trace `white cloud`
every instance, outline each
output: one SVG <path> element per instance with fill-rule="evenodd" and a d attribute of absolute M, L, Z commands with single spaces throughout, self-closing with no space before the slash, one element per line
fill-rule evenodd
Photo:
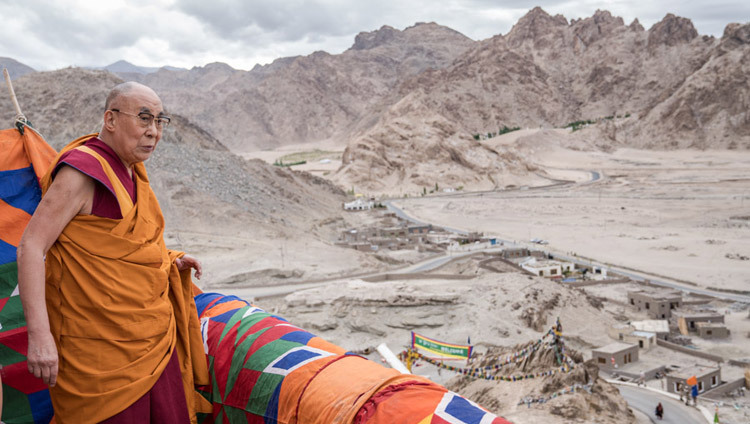
<path fill-rule="evenodd" d="M 351 46 L 357 33 L 375 30 L 386 24 L 401 29 L 419 22 L 433 21 L 458 31 L 474 39 L 482 39 L 508 32 L 514 23 L 532 8 L 539 5 L 551 14 L 561 14 L 569 20 L 591 16 L 598 9 L 610 11 L 613 15 L 622 17 L 627 25 L 636 17 L 647 29 L 670 12 L 691 19 L 699 33 L 720 36 L 726 24 L 750 15 L 750 2 L 740 0 L 696 1 L 637 2 L 633 0 L 539 0 L 532 3 L 524 0 L 510 0 L 499 3 L 495 0 L 447 0 L 439 2 L 424 0 L 382 0 L 378 2 L 363 2 L 352 0 L 160 0 L 145 2 L 126 0 L 91 1 L 87 0 L 3 0 L 0 4 L 0 14 L 4 21 L 0 28 L 0 56 L 7 56 L 40 70 L 53 69 L 71 65 L 84 66 L 103 66 L 121 59 L 143 66 L 173 65 L 190 68 L 219 60 L 239 69 L 250 69 L 257 63 L 268 63 L 279 57 L 306 55 L 320 49 L 336 55 Z"/>

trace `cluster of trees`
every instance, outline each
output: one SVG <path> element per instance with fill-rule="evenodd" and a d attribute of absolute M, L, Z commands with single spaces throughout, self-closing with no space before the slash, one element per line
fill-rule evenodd
<path fill-rule="evenodd" d="M 483 139 L 487 139 L 491 138 L 511 132 L 515 131 L 520 130 L 520 127 L 508 127 L 505 125 L 496 132 L 489 132 L 485 134 L 473 134 L 473 138 L 478 141 Z"/>
<path fill-rule="evenodd" d="M 571 128 L 573 132 L 578 130 L 585 126 L 596 123 L 602 120 L 612 120 L 616 118 L 618 119 L 623 118 L 628 118 L 632 115 L 629 112 L 624 115 L 615 115 L 615 114 L 607 116 L 593 120 L 580 120 L 568 123 L 568 124 L 562 128 Z"/>
<path fill-rule="evenodd" d="M 274 166 L 283 167 L 290 167 L 290 166 L 306 164 L 305 160 L 284 163 L 282 159 L 277 159 L 273 164 Z"/>

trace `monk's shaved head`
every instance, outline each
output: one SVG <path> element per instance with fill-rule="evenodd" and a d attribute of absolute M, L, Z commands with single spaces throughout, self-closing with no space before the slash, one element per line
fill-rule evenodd
<path fill-rule="evenodd" d="M 136 93 L 147 93 L 152 94 L 158 98 L 155 92 L 151 88 L 139 83 L 131 81 L 119 84 L 112 89 L 106 99 L 105 104 L 105 112 L 117 104 L 120 99 L 128 97 Z"/>

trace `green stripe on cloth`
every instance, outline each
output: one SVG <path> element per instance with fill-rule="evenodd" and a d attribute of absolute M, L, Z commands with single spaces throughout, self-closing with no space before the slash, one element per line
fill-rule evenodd
<path fill-rule="evenodd" d="M 3 399 L 2 422 L 6 424 L 18 424 L 23 423 L 25 424 L 34 423 L 34 419 L 28 397 L 29 396 L 4 384 L 2 388 L 3 394 Z"/>
<path fill-rule="evenodd" d="M 6 366 L 27 360 L 25 356 L 10 348 L 0 343 L 0 365 Z M 25 333 L 22 337 L 26 337 Z"/>
<path fill-rule="evenodd" d="M 26 326 L 25 318 L 23 312 L 20 296 L 14 296 L 7 299 L 7 301 L 0 311 L 0 324 L 3 328 L 0 328 L 0 333 Z"/>
<path fill-rule="evenodd" d="M 0 299 L 5 298 L 10 296 L 16 288 L 18 284 L 18 277 L 17 264 L 15 261 L 0 265 Z"/>

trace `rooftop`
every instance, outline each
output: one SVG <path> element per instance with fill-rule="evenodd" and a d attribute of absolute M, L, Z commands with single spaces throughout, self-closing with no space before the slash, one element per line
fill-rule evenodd
<path fill-rule="evenodd" d="M 616 342 L 599 348 L 593 349 L 593 351 L 610 354 L 619 352 L 629 348 L 636 347 L 636 345 L 626 343 Z"/>
<path fill-rule="evenodd" d="M 669 325 L 667 320 L 643 320 L 641 321 L 634 321 L 630 324 L 638 331 L 644 331 L 658 333 L 669 333 Z"/>
<path fill-rule="evenodd" d="M 641 331 L 635 331 L 631 333 L 631 335 L 639 337 L 654 337 L 655 335 L 655 333 L 653 332 Z"/>
<path fill-rule="evenodd" d="M 714 372 L 720 369 L 715 367 L 701 365 L 697 365 L 687 366 L 675 371 L 668 374 L 673 377 L 683 379 L 687 379 L 693 376 L 700 377 Z"/>
<path fill-rule="evenodd" d="M 726 326 L 724 323 L 714 322 L 699 322 L 695 325 L 701 328 L 726 328 Z"/>
<path fill-rule="evenodd" d="M 673 291 L 669 290 L 657 290 L 652 289 L 650 290 L 638 290 L 630 292 L 630 293 L 643 295 L 648 296 L 655 299 L 673 299 L 677 298 L 681 299 L 682 295 L 678 292 Z"/>
<path fill-rule="evenodd" d="M 709 311 L 700 311 L 680 310 L 671 311 L 673 316 L 681 317 L 706 318 L 718 317 L 723 318 L 723 316 L 721 313 Z"/>

